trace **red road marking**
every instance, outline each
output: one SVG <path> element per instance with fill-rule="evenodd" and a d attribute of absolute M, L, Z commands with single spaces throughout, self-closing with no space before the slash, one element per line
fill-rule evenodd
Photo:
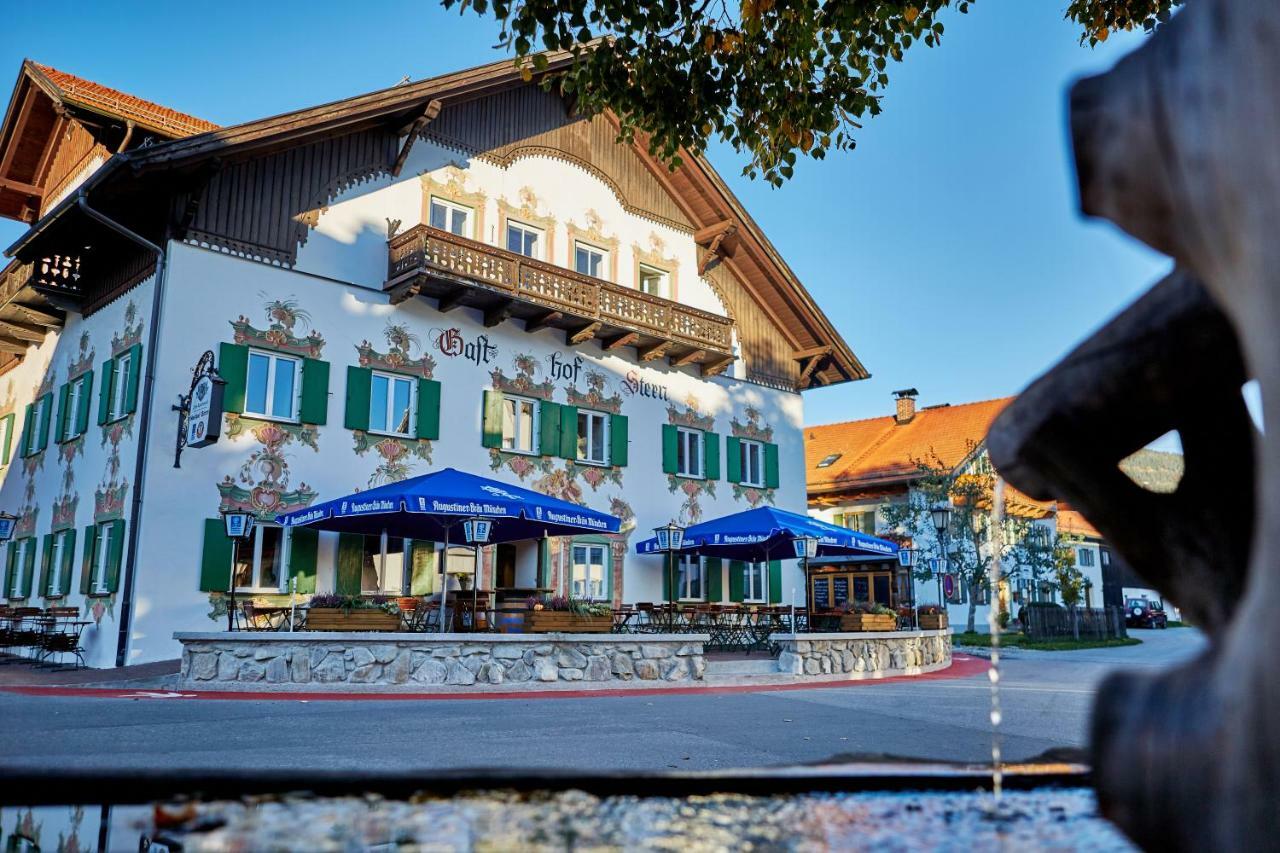
<path fill-rule="evenodd" d="M 894 676 L 876 679 L 760 685 L 737 685 L 561 690 L 533 690 L 467 693 L 374 693 L 242 691 L 151 690 L 110 688 L 39 686 L 0 686 L 0 691 L 23 695 L 40 696 L 179 700 L 184 699 L 272 701 L 367 701 L 441 700 L 466 701 L 508 699 L 566 699 L 669 695 L 758 693 L 821 689 L 840 689 L 881 684 L 964 678 L 983 673 L 989 668 L 989 660 L 964 654 L 953 654 L 952 665 L 945 669 L 914 676 Z"/>

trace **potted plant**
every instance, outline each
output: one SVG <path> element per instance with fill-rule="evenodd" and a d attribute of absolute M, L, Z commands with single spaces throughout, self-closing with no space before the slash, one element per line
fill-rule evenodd
<path fill-rule="evenodd" d="M 398 631 L 402 622 L 396 601 L 385 596 L 366 597 L 334 594 L 316 594 L 309 601 L 306 629 L 316 631 Z"/>
<path fill-rule="evenodd" d="M 948 615 L 945 609 L 938 604 L 920 606 L 918 613 L 918 625 L 923 630 L 942 630 L 948 628 Z"/>
<path fill-rule="evenodd" d="M 531 597 L 527 602 L 528 609 L 525 615 L 525 633 L 565 632 L 570 633 L 609 633 L 612 629 L 612 606 L 607 602 L 599 602 L 568 597 L 553 597 L 541 598 Z"/>
<path fill-rule="evenodd" d="M 894 631 L 897 627 L 897 618 L 893 611 L 883 605 L 864 602 L 849 602 L 844 605 L 840 619 L 840 631 Z"/>

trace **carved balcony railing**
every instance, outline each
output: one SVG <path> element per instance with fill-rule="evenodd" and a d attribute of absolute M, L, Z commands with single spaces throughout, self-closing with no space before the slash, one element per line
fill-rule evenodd
<path fill-rule="evenodd" d="M 385 287 L 396 304 L 421 294 L 437 298 L 442 311 L 462 305 L 483 309 L 487 326 L 511 317 L 524 318 L 530 331 L 550 326 L 567 330 L 571 344 L 599 337 L 607 346 L 634 345 L 644 359 L 667 357 L 681 364 L 700 362 L 705 373 L 722 371 L 731 359 L 733 322 L 729 319 L 420 224 L 389 240 L 389 275 Z"/>

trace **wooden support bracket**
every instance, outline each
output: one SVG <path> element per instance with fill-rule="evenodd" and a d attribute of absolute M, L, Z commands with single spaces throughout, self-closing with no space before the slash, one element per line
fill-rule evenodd
<path fill-rule="evenodd" d="M 63 321 L 55 315 L 45 312 L 22 303 L 12 302 L 7 306 L 21 313 L 32 323 L 47 327 L 62 327 Z"/>
<path fill-rule="evenodd" d="M 703 365 L 702 370 L 703 376 L 714 376 L 722 373 L 732 364 L 734 360 L 732 356 L 727 356 L 718 361 Z"/>
<path fill-rule="evenodd" d="M 645 348 L 639 349 L 639 356 L 641 361 L 648 362 L 662 358 L 674 343 L 668 340 L 664 340 Z"/>
<path fill-rule="evenodd" d="M 392 287 L 388 292 L 391 305 L 399 305 L 415 297 L 419 294 L 421 286 L 421 282 L 418 278 L 398 284 Z"/>
<path fill-rule="evenodd" d="M 46 334 L 46 329 L 37 326 L 11 321 L 0 320 L 0 333 L 19 341 L 28 341 L 37 343 L 42 342 Z"/>
<path fill-rule="evenodd" d="M 438 299 L 437 309 L 442 313 L 447 313 L 459 306 L 470 292 L 470 288 L 466 287 L 459 287 L 450 293 L 443 296 Z"/>
<path fill-rule="evenodd" d="M 563 312 L 552 310 L 526 322 L 525 332 L 532 333 L 548 327 L 553 323 L 563 318 Z"/>
<path fill-rule="evenodd" d="M 510 317 L 516 301 L 510 299 L 506 299 L 484 310 L 483 324 L 487 328 L 492 328 L 502 323 Z"/>
<path fill-rule="evenodd" d="M 671 364 L 677 367 L 684 366 L 699 360 L 704 357 L 706 351 L 696 349 L 676 359 L 672 360 Z"/>
<path fill-rule="evenodd" d="M 0 337 L 0 352 L 22 355 L 26 353 L 29 345 L 18 341 L 15 341 L 6 337 Z"/>
<path fill-rule="evenodd" d="M 829 355 L 825 353 L 820 353 L 810 357 L 805 365 L 797 382 L 797 386 L 802 388 L 806 386 L 811 377 L 814 377 L 815 373 L 828 359 Z"/>
<path fill-rule="evenodd" d="M 392 177 L 398 177 L 402 170 L 412 147 L 426 125 L 437 117 L 442 107 L 442 101 L 435 99 L 428 103 L 422 114 L 408 126 L 406 138 L 399 152 L 391 170 Z"/>
<path fill-rule="evenodd" d="M 628 332 L 617 336 L 605 343 L 603 349 L 607 351 L 615 350 L 625 346 L 634 345 L 639 338 L 639 334 L 635 332 Z"/>
<path fill-rule="evenodd" d="M 567 341 L 568 345 L 576 345 L 587 342 L 594 339 L 602 324 L 599 322 L 592 322 L 582 327 L 568 336 Z"/>

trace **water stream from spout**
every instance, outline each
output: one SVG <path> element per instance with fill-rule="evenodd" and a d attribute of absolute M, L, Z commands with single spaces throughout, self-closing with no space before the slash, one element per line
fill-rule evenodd
<path fill-rule="evenodd" d="M 996 817 L 1000 816 L 1003 778 L 1001 755 L 1000 725 L 1002 720 L 1000 697 L 1000 613 L 1002 609 L 1001 589 L 1002 569 L 1002 553 L 1004 548 L 1005 484 L 1002 478 L 997 477 L 994 485 L 991 527 L 991 538 L 992 556 L 990 573 L 991 597 L 988 609 L 988 625 L 991 642 L 990 667 L 988 673 L 990 685 L 990 706 L 993 808 Z"/>

